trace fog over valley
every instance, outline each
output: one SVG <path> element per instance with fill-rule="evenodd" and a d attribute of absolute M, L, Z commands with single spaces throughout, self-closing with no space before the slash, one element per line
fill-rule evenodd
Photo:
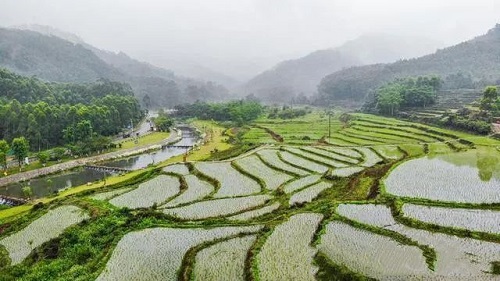
<path fill-rule="evenodd" d="M 364 35 L 383 34 L 432 42 L 418 52 L 409 55 L 422 55 L 435 49 L 461 42 L 483 33 L 494 25 L 498 18 L 499 2 L 489 0 L 469 1 L 459 0 L 431 1 L 398 1 L 392 0 L 374 1 L 286 0 L 242 0 L 236 1 L 226 0 L 208 1 L 148 0 L 142 1 L 126 0 L 117 2 L 109 0 L 72 1 L 56 0 L 47 1 L 27 0 L 0 0 L 0 25 L 5 27 L 27 24 L 47 25 L 77 35 L 93 46 L 117 52 L 121 51 L 137 59 L 172 70 L 183 76 L 216 80 L 231 85 L 244 82 L 284 60 L 297 59 L 317 50 L 333 48 Z M 385 61 L 385 57 L 380 55 L 380 61 Z"/>

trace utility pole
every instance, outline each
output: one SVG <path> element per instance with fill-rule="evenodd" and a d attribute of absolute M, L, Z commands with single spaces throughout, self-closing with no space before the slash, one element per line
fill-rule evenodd
<path fill-rule="evenodd" d="M 328 133 L 329 131 L 328 135 L 330 140 L 331 136 L 331 111 L 329 111 L 328 114 L 329 118 L 327 119 L 329 120 L 328 125 Z"/>

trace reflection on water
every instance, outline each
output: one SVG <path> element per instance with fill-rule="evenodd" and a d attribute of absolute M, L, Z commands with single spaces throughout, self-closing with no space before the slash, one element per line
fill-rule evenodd
<path fill-rule="evenodd" d="M 79 168 L 75 170 L 51 176 L 46 176 L 20 183 L 12 184 L 0 187 L 0 194 L 15 197 L 24 197 L 22 189 L 24 186 L 29 185 L 33 193 L 32 197 L 39 198 L 53 194 L 57 191 L 67 188 L 101 180 L 105 177 L 112 175 L 108 172 L 98 171 L 89 169 Z M 144 168 L 151 164 L 156 164 L 178 155 L 185 153 L 187 149 L 172 147 L 123 159 L 96 164 L 103 166 L 124 168 L 134 170 Z M 175 145 L 192 145 L 196 143 L 197 137 L 192 129 L 186 128 L 182 128 L 183 139 Z"/>
<path fill-rule="evenodd" d="M 144 168 L 151 164 L 155 164 L 166 160 L 172 157 L 180 155 L 186 152 L 186 148 L 180 148 L 172 147 L 170 148 L 165 148 L 161 150 L 153 151 L 151 153 L 147 153 L 127 158 L 114 161 L 99 163 L 98 165 L 110 167 L 114 167 L 123 168 L 134 170 Z M 195 144 L 197 140 L 197 137 L 191 129 L 182 129 L 183 139 L 174 145 L 183 146 L 190 146 Z"/>
<path fill-rule="evenodd" d="M 106 172 L 92 170 L 81 168 L 79 169 L 52 176 L 47 176 L 20 183 L 16 183 L 0 187 L 0 194 L 12 197 L 24 197 L 22 189 L 25 186 L 30 186 L 33 193 L 32 197 L 37 198 L 47 196 L 54 193 L 59 190 L 100 180 L 101 180 L 106 176 L 112 175 L 110 173 Z"/>
<path fill-rule="evenodd" d="M 478 176 L 481 180 L 486 182 L 495 179 L 500 180 L 500 152 L 496 149 L 492 147 L 479 147 L 479 148 L 465 152 L 461 153 L 454 153 L 438 156 L 438 158 L 443 160 L 456 166 L 468 166 L 477 169 Z"/>

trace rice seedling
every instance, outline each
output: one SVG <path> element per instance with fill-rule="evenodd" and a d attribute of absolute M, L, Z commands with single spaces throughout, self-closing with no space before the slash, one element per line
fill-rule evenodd
<path fill-rule="evenodd" d="M 360 159 L 357 159 L 345 156 L 325 150 L 322 149 L 318 147 L 309 147 L 303 146 L 305 147 L 300 148 L 305 151 L 320 155 L 334 160 L 338 160 L 342 162 L 345 162 L 352 165 L 358 164 Z"/>
<path fill-rule="evenodd" d="M 383 161 L 383 159 L 370 149 L 366 147 L 360 147 L 356 149 L 364 155 L 364 161 L 361 165 L 365 167 L 371 167 Z"/>
<path fill-rule="evenodd" d="M 210 241 L 241 233 L 255 233 L 262 227 L 258 226 L 251 226 L 249 227 L 225 227 L 209 229 L 196 229 L 152 228 L 130 233 L 124 236 L 117 245 L 104 269 L 97 279 L 98 281 L 117 280 L 177 280 L 177 272 L 180 268 L 185 253 L 191 248 L 201 243 Z"/>
<path fill-rule="evenodd" d="M 326 227 L 326 231 L 321 237 L 321 241 L 317 249 L 331 259 L 335 263 L 343 265 L 354 271 L 370 277 L 382 280 L 404 280 L 412 277 L 429 275 L 431 273 L 427 266 L 426 261 L 421 251 L 418 247 L 399 244 L 398 242 L 388 237 L 355 228 L 347 224 L 340 222 L 331 222 Z"/>
<path fill-rule="evenodd" d="M 139 184 L 138 188 L 114 198 L 109 201 L 112 204 L 119 207 L 126 207 L 131 209 L 140 208 L 147 208 L 152 206 L 155 204 L 160 205 L 180 192 L 180 184 L 178 179 L 172 176 L 160 175 L 146 182 Z"/>
<path fill-rule="evenodd" d="M 316 184 L 315 184 L 300 191 L 292 195 L 289 201 L 289 205 L 291 206 L 297 204 L 301 204 L 309 202 L 311 202 L 323 191 L 333 186 L 329 183 L 325 182 L 320 182 Z"/>
<path fill-rule="evenodd" d="M 362 167 L 346 167 L 348 168 L 343 168 L 335 169 L 331 172 L 331 176 L 338 177 L 349 177 L 364 170 L 366 168 Z"/>
<path fill-rule="evenodd" d="M 238 220 L 243 221 L 253 219 L 272 212 L 276 210 L 280 207 L 280 203 L 276 202 L 271 205 L 263 207 L 262 208 L 246 212 L 236 215 L 227 218 L 230 220 Z"/>
<path fill-rule="evenodd" d="M 264 182 L 267 189 L 271 190 L 275 190 L 284 183 L 292 178 L 291 176 L 282 172 L 272 169 L 267 166 L 255 155 L 252 155 L 247 157 L 236 160 L 235 163 L 242 169 L 248 173 L 253 175 L 260 179 Z"/>
<path fill-rule="evenodd" d="M 257 152 L 257 153 L 262 159 L 265 162 L 269 165 L 278 169 L 287 171 L 291 173 L 295 174 L 299 176 L 304 176 L 310 174 L 307 171 L 297 168 L 286 163 L 281 160 L 278 155 L 278 151 L 277 150 L 269 149 L 265 149 L 263 150 Z"/>
<path fill-rule="evenodd" d="M 200 172 L 216 180 L 220 183 L 220 187 L 214 196 L 216 198 L 224 197 L 243 196 L 261 192 L 261 187 L 257 182 L 234 169 L 229 162 L 198 162 L 195 166 Z"/>
<path fill-rule="evenodd" d="M 403 153 L 399 150 L 397 146 L 393 146 L 392 145 L 388 146 L 377 146 L 373 147 L 380 155 L 386 159 L 393 160 L 397 160 L 403 158 Z"/>
<path fill-rule="evenodd" d="M 318 164 L 314 162 L 295 155 L 286 151 L 280 151 L 279 154 L 281 158 L 282 159 L 288 163 L 290 163 L 300 167 L 304 167 L 304 168 L 313 172 L 321 174 L 325 173 L 328 169 L 328 167 L 327 166 Z"/>
<path fill-rule="evenodd" d="M 329 146 L 326 146 L 322 147 L 322 149 L 327 150 L 334 153 L 348 157 L 355 159 L 362 159 L 363 157 L 363 155 L 357 151 L 351 148 L 341 148 Z"/>
<path fill-rule="evenodd" d="M 163 169 L 164 172 L 168 173 L 172 173 L 180 175 L 187 175 L 191 173 L 185 164 L 172 164 L 174 165 L 170 165 L 164 168 Z"/>
<path fill-rule="evenodd" d="M 297 155 L 301 157 L 303 157 L 312 161 L 318 162 L 318 163 L 327 165 L 331 167 L 338 168 L 347 167 L 348 165 L 339 161 L 337 161 L 311 153 L 309 153 L 300 149 L 292 147 L 283 147 L 284 150 Z"/>
<path fill-rule="evenodd" d="M 405 216 L 428 223 L 449 227 L 453 227 L 477 231 L 495 233 L 500 233 L 500 211 L 466 209 L 462 209 L 416 205 L 412 204 L 404 204 L 402 210 Z"/>
<path fill-rule="evenodd" d="M 178 205 L 183 204 L 202 199 L 209 195 L 215 189 L 210 183 L 201 180 L 197 177 L 193 175 L 185 175 L 184 178 L 186 182 L 188 187 L 186 191 L 181 194 L 163 205 L 163 207 L 174 207 Z"/>
<path fill-rule="evenodd" d="M 385 205 L 365 204 L 341 204 L 337 207 L 336 211 L 339 215 L 343 216 L 352 220 L 371 225 L 382 227 L 388 226 L 396 224 L 396 222 L 392 216 L 389 209 Z"/>
<path fill-rule="evenodd" d="M 321 175 L 311 175 L 306 177 L 300 178 L 291 182 L 286 184 L 283 188 L 284 192 L 287 193 L 291 193 L 295 191 L 317 182 L 321 179 Z"/>
<path fill-rule="evenodd" d="M 89 217 L 83 210 L 75 206 L 67 205 L 69 206 L 62 206 L 49 211 L 23 229 L 11 235 L 0 240 L 0 244 L 4 246 L 8 252 L 11 260 L 11 265 L 15 265 L 21 263 L 31 252 L 33 250 L 44 243 L 62 234 L 66 228 L 79 223 Z"/>
<path fill-rule="evenodd" d="M 220 217 L 236 213 L 260 206 L 265 204 L 269 200 L 273 198 L 268 195 L 257 195 L 253 196 L 232 198 L 226 198 L 199 202 L 189 205 L 171 209 L 163 209 L 163 213 L 187 220 L 196 220 L 214 217 Z"/>
<path fill-rule="evenodd" d="M 196 255 L 193 275 L 194 280 L 211 281 L 218 281 L 222 278 L 226 280 L 243 281 L 244 280 L 244 271 L 247 254 L 250 248 L 256 240 L 256 236 L 252 235 L 235 238 L 222 242 L 216 244 L 202 250 Z"/>
<path fill-rule="evenodd" d="M 313 258 L 317 250 L 310 246 L 311 241 L 318 225 L 323 218 L 323 214 L 307 213 L 293 215 L 284 223 L 275 227 L 274 231 L 267 239 L 257 257 L 259 280 L 315 280 L 314 277 L 318 269 L 312 264 Z"/>

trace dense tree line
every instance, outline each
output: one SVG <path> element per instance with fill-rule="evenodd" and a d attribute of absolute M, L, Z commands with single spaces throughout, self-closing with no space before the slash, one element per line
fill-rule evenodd
<path fill-rule="evenodd" d="M 378 111 L 379 113 L 383 113 L 393 115 L 401 108 L 416 107 L 425 107 L 435 103 L 437 96 L 437 92 L 440 88 L 442 84 L 441 79 L 435 76 L 427 77 L 421 77 L 413 78 L 397 79 L 378 88 L 373 95 L 367 102 L 364 107 L 365 110 L 370 111 Z"/>
<path fill-rule="evenodd" d="M 194 117 L 205 120 L 226 121 L 236 122 L 239 125 L 247 123 L 259 117 L 263 112 L 263 108 L 261 104 L 256 101 L 248 100 L 240 100 L 238 101 L 233 101 L 222 103 L 215 103 L 197 102 L 190 104 L 179 105 L 175 107 L 177 116 L 190 118 Z"/>
<path fill-rule="evenodd" d="M 283 119 L 291 119 L 303 116 L 313 111 L 308 107 L 304 108 L 291 108 L 287 106 L 283 106 L 281 109 L 277 107 L 271 108 L 269 111 L 268 118 L 270 119 L 274 119 L 278 118 Z"/>
<path fill-rule="evenodd" d="M 83 84 L 61 84 L 44 82 L 35 78 L 23 77 L 0 69 L 0 138 L 10 142 L 15 138 L 24 136 L 30 144 L 31 150 L 39 150 L 62 145 L 86 142 L 90 139 L 98 139 L 98 136 L 110 136 L 118 133 L 131 122 L 138 122 L 143 115 L 138 102 L 134 97 L 130 87 L 124 84 L 102 80 L 95 83 Z"/>

